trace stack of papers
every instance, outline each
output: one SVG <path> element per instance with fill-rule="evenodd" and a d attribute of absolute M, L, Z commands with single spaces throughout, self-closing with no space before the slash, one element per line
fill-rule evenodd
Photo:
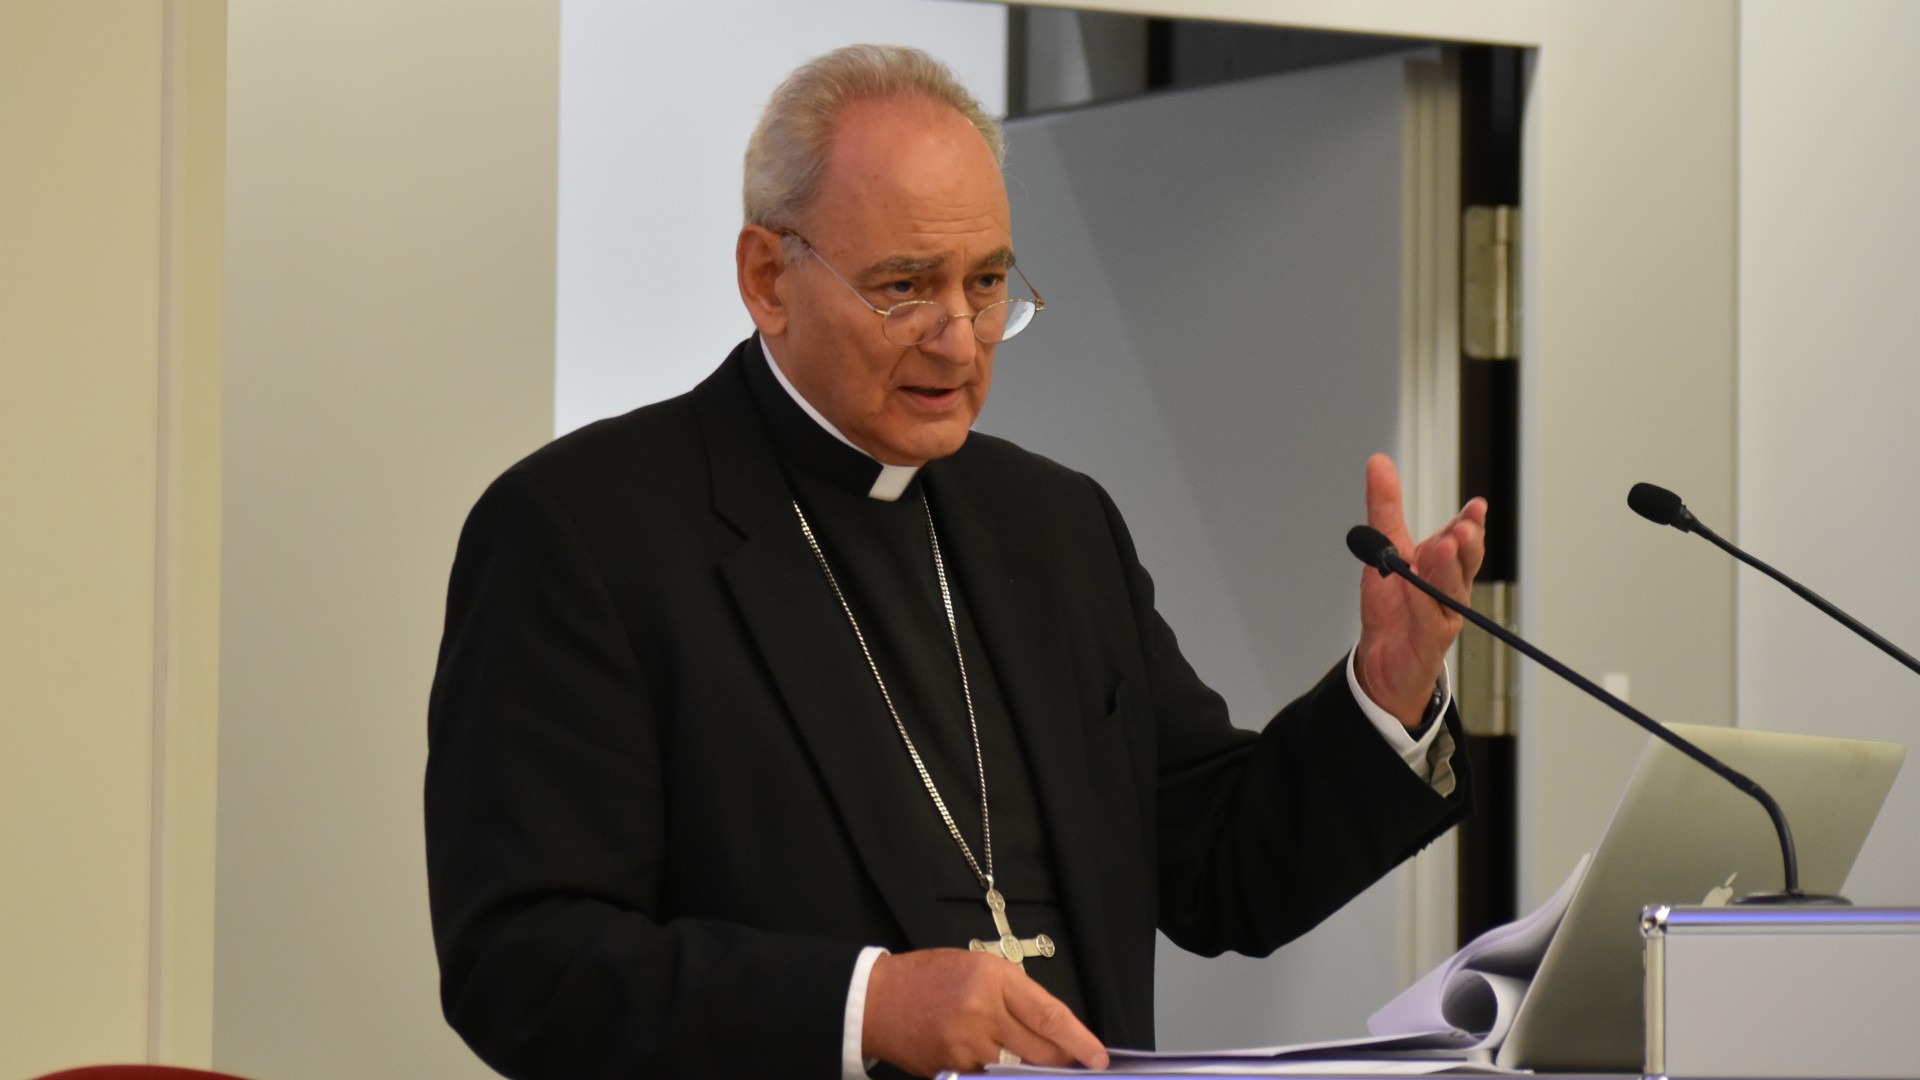
<path fill-rule="evenodd" d="M 1492 1052 L 1501 1044 L 1588 867 L 1591 856 L 1583 855 L 1565 882 L 1539 909 L 1519 920 L 1486 931 L 1371 1016 L 1367 1028 L 1376 1037 L 1414 1038 L 1426 1036 L 1458 1040 L 1471 1037 L 1472 1042 L 1460 1048 Z"/>
<path fill-rule="evenodd" d="M 1423 1039 L 1408 1040 L 1365 1038 L 1328 1042 L 1204 1052 L 1162 1052 L 1111 1050 L 1108 1073 L 1123 1075 L 1178 1076 L 1343 1076 L 1516 1075 L 1510 1071 L 1497 1069 L 1486 1054 L 1436 1048 Z M 996 1075 L 1058 1076 L 1089 1075 L 1081 1068 L 1048 1068 L 1023 1065 L 995 1066 L 986 1071 Z"/>
<path fill-rule="evenodd" d="M 1568 878 L 1546 903 L 1523 919 L 1486 931 L 1368 1018 L 1369 1038 L 1228 1050 L 1163 1052 L 1110 1050 L 1110 1074 L 1164 1076 L 1515 1075 L 1492 1064 L 1494 1053 L 1500 1046 L 1591 859 L 1584 855 Z M 1084 1074 L 1086 1070 L 998 1064 L 987 1069 L 991 1074 L 1043 1076 Z"/>

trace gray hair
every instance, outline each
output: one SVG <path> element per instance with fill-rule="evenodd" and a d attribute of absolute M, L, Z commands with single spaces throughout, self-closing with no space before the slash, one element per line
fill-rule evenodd
<path fill-rule="evenodd" d="M 919 95 L 955 108 L 982 134 L 997 163 L 1004 164 L 1004 141 L 999 126 L 945 64 L 921 50 L 904 46 L 862 44 L 843 47 L 806 63 L 791 73 L 773 94 L 749 142 L 745 158 L 743 194 L 745 222 L 773 229 L 792 229 L 816 194 L 836 129 L 839 109 L 851 101 L 874 99 L 887 100 Z"/>

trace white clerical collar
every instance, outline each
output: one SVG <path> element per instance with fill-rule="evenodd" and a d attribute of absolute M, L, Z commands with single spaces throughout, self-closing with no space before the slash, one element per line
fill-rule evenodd
<path fill-rule="evenodd" d="M 798 406 L 822 428 L 836 439 L 870 459 L 872 456 L 852 442 L 795 389 L 773 357 L 764 337 L 756 335 L 766 362 L 779 384 Z M 869 498 L 890 502 L 898 500 L 918 473 L 920 466 L 903 466 L 880 463 L 881 471 L 868 492 Z"/>

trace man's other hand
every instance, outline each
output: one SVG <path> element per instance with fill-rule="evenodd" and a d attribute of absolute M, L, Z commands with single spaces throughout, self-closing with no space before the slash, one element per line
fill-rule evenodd
<path fill-rule="evenodd" d="M 1464 620 L 1396 576 L 1383 577 L 1371 566 L 1363 571 L 1361 598 L 1362 633 L 1355 657 L 1355 675 L 1367 696 L 1410 728 L 1423 720 L 1446 655 Z M 1417 547 L 1412 544 L 1402 509 L 1401 489 L 1394 465 L 1386 455 L 1374 454 L 1366 464 L 1367 523 L 1384 534 L 1422 578 L 1463 603 L 1469 602 L 1472 583 L 1484 557 L 1486 502 L 1477 497 Z"/>
<path fill-rule="evenodd" d="M 1100 1042 L 1065 1006 L 1025 974 L 1020 967 L 999 956 L 956 949 L 931 949 L 879 956 L 870 973 L 863 1025 L 863 1056 L 887 1061 L 915 1075 L 930 1077 L 943 1070 L 973 1071 L 999 1061 L 1002 1047 L 1032 1065 L 1106 1067 L 1109 1057 Z"/>

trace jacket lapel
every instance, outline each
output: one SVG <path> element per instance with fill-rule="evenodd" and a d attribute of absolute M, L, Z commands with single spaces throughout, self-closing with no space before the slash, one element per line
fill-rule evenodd
<path fill-rule="evenodd" d="M 1100 818 L 1093 784 L 1126 782 L 1122 777 L 1094 778 L 1090 773 L 1081 712 L 1074 687 L 1072 661 L 1048 579 L 1036 561 L 1003 539 L 1004 525 L 997 529 L 992 511 L 954 469 L 937 467 L 924 474 L 933 512 L 997 677 L 1032 776 L 1073 940 L 1062 944 L 1078 965 L 1084 993 L 1098 1020 L 1110 1026 L 1128 1014 L 1118 993 L 1121 983 L 1113 963 L 1104 895 L 1110 889 L 1142 886 L 1109 880 L 1102 867 L 1114 862 L 1101 857 L 1113 831 Z"/>
<path fill-rule="evenodd" d="M 885 708 L 792 514 L 790 491 L 743 380 L 741 363 L 758 361 L 750 340 L 695 392 L 714 485 L 714 510 L 744 537 L 741 546 L 722 561 L 722 573 L 864 864 L 913 948 L 944 946 L 940 920 L 904 807 L 926 797 L 899 762 L 900 750 L 886 740 L 849 737 L 848 709 Z M 1074 958 L 1095 1024 L 1134 1043 L 1151 1040 L 1151 1031 L 1114 1031 L 1133 1026 L 1122 992 L 1128 976 L 1151 979 L 1151 972 L 1123 972 L 1116 966 L 1105 897 L 1110 889 L 1143 889 L 1142 882 L 1113 877 L 1136 861 L 1114 850 L 1114 832 L 1102 820 L 1094 785 L 1126 782 L 1125 778 L 1091 776 L 1083 723 L 1058 609 L 1040 565 L 1002 537 L 1006 526 L 962 469 L 936 467 L 923 473 L 939 528 L 993 666 L 1030 769 L 1074 942 L 1063 942 Z M 848 696 L 848 686 L 867 688 L 868 698 Z"/>
<path fill-rule="evenodd" d="M 740 376 L 741 349 L 696 391 L 713 480 L 716 512 L 743 535 L 744 543 L 722 561 L 721 570 L 767 668 L 800 733 L 862 861 L 888 907 L 914 948 L 940 945 L 938 912 L 903 807 L 926 795 L 908 783 L 899 748 L 880 738 L 855 737 L 848 727 L 857 718 L 884 707 L 850 631 L 804 541 L 791 507 L 791 494 Z"/>

